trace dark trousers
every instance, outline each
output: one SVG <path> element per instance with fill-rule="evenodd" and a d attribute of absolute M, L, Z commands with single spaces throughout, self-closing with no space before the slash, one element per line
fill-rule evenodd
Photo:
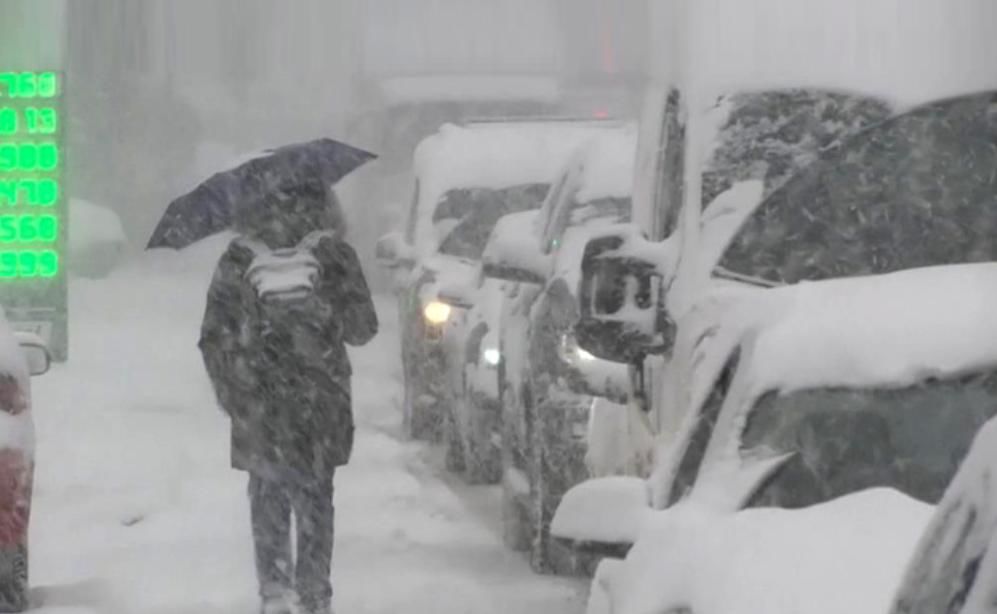
<path fill-rule="evenodd" d="M 251 474 L 249 484 L 252 529 L 254 538 L 256 563 L 261 595 L 264 599 L 284 594 L 293 587 L 305 609 L 317 609 L 330 603 L 332 595 L 330 572 L 334 538 L 333 480 L 329 478 L 303 484 L 270 480 Z M 290 532 L 292 512 L 295 519 L 297 556 L 292 560 Z"/>

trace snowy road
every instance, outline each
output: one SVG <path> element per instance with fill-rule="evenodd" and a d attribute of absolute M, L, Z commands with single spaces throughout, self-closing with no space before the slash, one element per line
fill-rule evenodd
<path fill-rule="evenodd" d="M 106 280 L 72 282 L 71 362 L 35 381 L 34 409 L 39 441 L 32 532 L 32 578 L 45 614 L 244 614 L 256 611 L 244 474 L 229 470 L 227 423 L 215 406 L 195 345 L 206 285 L 222 242 L 214 241 L 177 255 L 151 254 Z M 420 445 L 401 441 L 397 435 L 399 394 L 396 320 L 387 301 L 381 301 L 383 332 L 372 345 L 355 352 L 355 408 L 360 426 L 354 462 L 337 477 L 337 539 L 334 574 L 338 611 L 354 614 L 574 613 L 582 611 L 585 582 L 533 576 L 523 557 L 503 550 L 495 509 L 497 498 L 492 490 L 455 487 L 439 475 L 437 456 Z"/>

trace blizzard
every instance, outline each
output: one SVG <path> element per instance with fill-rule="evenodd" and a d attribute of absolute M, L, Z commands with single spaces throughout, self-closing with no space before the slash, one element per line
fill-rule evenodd
<path fill-rule="evenodd" d="M 196 346 L 207 286 L 215 264 L 230 237 L 223 234 L 181 251 L 155 250 L 134 258 L 105 280 L 71 280 L 71 360 L 33 382 L 34 414 L 37 426 L 36 481 L 31 530 L 31 578 L 38 614 L 235 614 L 255 611 L 258 606 L 246 496 L 246 474 L 229 469 L 227 418 L 218 410 Z M 353 461 L 336 478 L 337 532 L 333 577 L 338 610 L 364 614 L 407 612 L 448 614 L 524 612 L 565 613 L 584 610 L 586 581 L 535 576 L 522 556 L 505 550 L 500 539 L 499 494 L 495 488 L 464 486 L 445 476 L 440 456 L 427 445 L 403 440 L 400 433 L 400 364 L 394 299 L 386 295 L 377 299 L 382 331 L 371 345 L 352 351 L 358 437 Z"/>

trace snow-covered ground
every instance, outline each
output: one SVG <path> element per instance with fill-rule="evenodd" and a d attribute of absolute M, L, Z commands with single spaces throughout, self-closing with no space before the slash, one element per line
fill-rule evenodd
<path fill-rule="evenodd" d="M 71 283 L 71 362 L 34 381 L 34 411 L 38 429 L 36 489 L 32 522 L 32 580 L 44 614 L 244 614 L 257 611 L 244 474 L 229 470 L 227 421 L 217 409 L 195 346 L 206 287 L 225 238 L 220 237 L 178 253 L 148 253 L 104 281 L 82 280 Z M 334 576 L 338 611 L 356 614 L 571 613 L 584 610 L 585 582 L 534 576 L 522 556 L 506 551 L 501 544 L 497 495 L 493 490 L 465 488 L 442 476 L 437 452 L 399 439 L 399 374 L 396 321 L 390 300 L 380 300 L 382 332 L 372 344 L 355 352 L 355 409 L 360 426 L 354 462 L 337 476 L 337 535 Z"/>

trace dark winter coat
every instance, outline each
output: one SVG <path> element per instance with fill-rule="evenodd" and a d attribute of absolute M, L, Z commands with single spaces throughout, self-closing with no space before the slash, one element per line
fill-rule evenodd
<path fill-rule="evenodd" d="M 352 451 L 354 426 L 350 388 L 351 367 L 344 344 L 363 345 L 376 334 L 378 324 L 371 297 L 356 254 L 346 242 L 332 236 L 323 237 L 312 251 L 321 268 L 314 295 L 323 303 L 322 317 L 303 318 L 273 326 L 262 312 L 261 303 L 245 274 L 255 255 L 245 238 L 234 240 L 220 260 L 209 290 L 199 346 L 221 407 L 232 418 L 232 463 L 235 468 L 278 479 L 310 480 L 331 476 L 335 468 L 346 463 Z M 293 341 L 290 328 L 295 327 Z"/>

